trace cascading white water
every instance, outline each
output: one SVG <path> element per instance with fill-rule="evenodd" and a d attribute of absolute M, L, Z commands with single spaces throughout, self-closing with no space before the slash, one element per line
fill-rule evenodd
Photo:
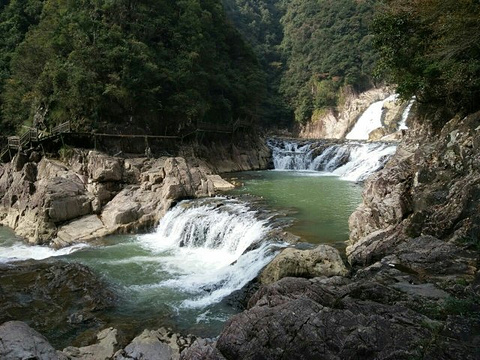
<path fill-rule="evenodd" d="M 30 246 L 19 241 L 14 242 L 10 241 L 4 242 L 2 241 L 0 245 L 0 263 L 5 263 L 14 261 L 31 260 L 41 260 L 53 257 L 57 257 L 67 255 L 89 246 L 85 244 L 77 244 L 57 250 L 44 246 Z"/>
<path fill-rule="evenodd" d="M 182 202 L 168 212 L 161 221 L 155 233 L 138 237 L 140 245 L 161 257 L 161 269 L 169 275 L 167 280 L 156 283 L 133 287 L 139 290 L 143 287 L 152 288 L 171 288 L 192 294 L 190 298 L 183 301 L 181 306 L 189 308 L 203 307 L 217 302 L 234 291 L 240 289 L 255 277 L 264 266 L 272 259 L 279 244 L 273 244 L 264 240 L 269 230 L 267 220 L 258 220 L 255 211 L 250 210 L 245 204 L 235 200 L 220 198 Z"/>
<path fill-rule="evenodd" d="M 411 109 L 415 101 L 415 97 L 413 97 L 408 103 L 402 115 L 401 119 L 398 125 L 398 130 L 404 130 L 408 129 L 408 126 L 406 124 L 407 121 L 410 114 Z"/>
<path fill-rule="evenodd" d="M 383 167 L 390 156 L 394 154 L 396 150 L 396 146 L 391 144 L 378 142 L 377 143 L 355 142 L 351 141 L 342 143 L 331 143 L 319 141 L 305 144 L 295 147 L 290 140 L 269 140 L 268 144 L 272 151 L 274 165 L 276 170 L 317 171 L 339 176 L 343 179 L 356 182 L 365 180 L 369 175 Z M 291 160 L 295 157 L 295 161 Z"/>
<path fill-rule="evenodd" d="M 275 169 L 283 169 L 288 170 L 303 169 L 308 167 L 308 165 L 311 161 L 310 144 L 305 144 L 301 145 L 296 142 L 292 141 L 284 140 L 281 146 L 274 146 L 272 141 L 269 142 L 270 147 L 272 150 L 272 155 Z"/>
<path fill-rule="evenodd" d="M 368 140 L 370 132 L 374 130 L 383 126 L 381 120 L 384 103 L 396 100 L 399 95 L 395 94 L 388 97 L 384 100 L 379 101 L 374 103 L 370 105 L 367 109 L 360 117 L 355 124 L 352 130 L 346 135 L 346 139 L 351 140 Z"/>

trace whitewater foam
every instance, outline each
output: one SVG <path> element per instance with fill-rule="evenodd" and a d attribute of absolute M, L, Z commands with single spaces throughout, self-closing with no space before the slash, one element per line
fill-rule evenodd
<path fill-rule="evenodd" d="M 87 244 L 77 244 L 57 250 L 44 246 L 31 246 L 16 241 L 15 243 L 6 245 L 0 245 L 0 262 L 4 263 L 25 260 L 43 260 L 51 257 L 55 257 L 67 255 L 87 247 Z"/>
<path fill-rule="evenodd" d="M 145 288 L 165 287 L 192 294 L 190 299 L 183 301 L 181 306 L 187 308 L 202 308 L 219 301 L 234 291 L 240 289 L 259 274 L 258 273 L 274 256 L 279 245 L 264 241 L 270 228 L 266 220 L 258 220 L 255 212 L 239 201 L 222 198 L 181 202 L 167 213 L 154 233 L 138 237 L 139 244 L 145 248 L 161 257 L 161 270 L 169 274 L 169 279 L 159 283 L 132 287 L 137 290 Z"/>

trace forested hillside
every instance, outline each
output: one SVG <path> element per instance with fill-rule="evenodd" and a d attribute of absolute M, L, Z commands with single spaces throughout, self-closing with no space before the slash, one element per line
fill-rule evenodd
<path fill-rule="evenodd" d="M 376 46 L 381 56 L 380 69 L 390 82 L 398 85 L 397 90 L 404 99 L 415 96 L 424 109 L 430 112 L 441 110 L 445 112 L 443 120 L 447 119 L 457 112 L 467 114 L 480 109 L 480 5 L 479 1 L 463 0 L 437 0 L 429 1 L 387 0 L 379 10 L 373 26 Z"/>
<path fill-rule="evenodd" d="M 251 43 L 262 61 L 263 67 L 269 77 L 270 94 L 274 94 L 279 102 L 290 111 L 290 117 L 294 117 L 297 122 L 303 123 L 311 119 L 313 112 L 336 106 L 342 101 L 342 89 L 347 86 L 351 87 L 356 91 L 363 91 L 373 85 L 373 71 L 376 58 L 373 48 L 370 26 L 373 17 L 376 0 L 357 1 L 353 0 L 263 0 L 259 1 L 239 0 L 224 0 L 228 15 L 247 41 Z"/>
<path fill-rule="evenodd" d="M 278 0 L 260 0 L 256 1 L 246 0 L 223 0 L 224 5 L 227 16 L 243 37 L 252 47 L 261 65 L 267 81 L 266 83 L 267 95 L 261 107 L 262 112 L 263 124 L 267 126 L 274 125 L 285 126 L 292 122 L 292 110 L 279 90 L 282 76 L 284 68 L 280 45 L 283 39 L 283 27 L 280 21 L 283 15 L 283 10 Z"/>
<path fill-rule="evenodd" d="M 114 127 L 119 131 L 143 131 L 153 133 L 176 133 L 193 125 L 197 120 L 226 123 L 239 118 L 255 118 L 259 116 L 259 105 L 264 94 L 265 79 L 251 48 L 245 44 L 234 28 L 227 23 L 221 2 L 217 0 L 183 0 L 179 1 L 129 0 L 110 1 L 104 0 L 11 0 L 3 3 L 0 18 L 0 85 L 2 108 L 0 127 L 2 133 L 12 133 L 22 125 L 34 122 L 47 127 L 69 120 L 73 121 L 76 127 L 84 129 Z"/>
<path fill-rule="evenodd" d="M 436 0 L 427 2 L 363 0 L 191 0 L 169 1 L 137 0 L 1 0 L 0 5 L 0 132 L 10 134 L 32 123 L 47 128 L 70 119 L 80 129 L 106 128 L 116 131 L 174 134 L 194 127 L 196 121 L 228 123 L 239 118 L 255 119 L 267 126 L 284 126 L 295 120 L 299 123 L 308 122 L 317 112 L 343 104 L 345 89 L 361 92 L 385 79 L 397 87 L 404 100 L 416 95 L 420 103 L 447 104 L 452 111 L 473 111 L 479 102 L 480 45 L 479 5 L 471 1 Z"/>

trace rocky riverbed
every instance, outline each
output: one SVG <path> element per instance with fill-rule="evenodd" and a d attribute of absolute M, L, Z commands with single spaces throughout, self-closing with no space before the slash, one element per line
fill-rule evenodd
<path fill-rule="evenodd" d="M 87 242 L 110 234 L 134 232 L 153 227 L 171 206 L 175 202 L 182 199 L 215 195 L 215 191 L 227 189 L 232 186 L 217 175 L 217 171 L 231 171 L 261 169 L 268 167 L 269 151 L 265 144 L 258 141 L 249 144 L 249 148 L 245 150 L 234 145 L 212 144 L 213 148 L 209 154 L 203 146 L 186 146 L 180 156 L 155 158 L 139 157 L 117 157 L 90 150 L 70 149 L 63 159 L 46 158 L 35 150 L 17 154 L 11 163 L 0 165 L 0 224 L 9 227 L 32 244 L 45 244 L 59 248 L 78 242 Z"/>

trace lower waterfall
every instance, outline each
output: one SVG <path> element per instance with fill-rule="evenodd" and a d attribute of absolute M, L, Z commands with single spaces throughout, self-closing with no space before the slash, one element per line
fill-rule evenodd
<path fill-rule="evenodd" d="M 339 176 L 343 179 L 356 182 L 364 181 L 369 175 L 383 167 L 388 160 L 396 152 L 396 145 L 380 142 L 365 142 L 351 141 L 335 143 L 327 141 L 296 141 L 276 139 L 269 139 L 268 144 L 272 151 L 274 166 L 276 170 L 317 171 Z"/>
<path fill-rule="evenodd" d="M 217 302 L 234 291 L 240 289 L 258 275 L 259 271 L 272 259 L 278 249 L 284 245 L 267 241 L 267 235 L 270 230 L 267 219 L 258 219 L 255 211 L 249 209 L 245 204 L 233 199 L 215 198 L 181 202 L 165 215 L 154 233 L 140 236 L 138 240 L 141 246 L 161 257 L 161 271 L 166 273 L 168 279 L 152 284 L 133 286 L 138 289 L 142 287 L 159 287 L 176 289 L 184 293 L 189 293 L 193 296 L 183 301 L 180 306 L 190 308 L 201 308 Z"/>

